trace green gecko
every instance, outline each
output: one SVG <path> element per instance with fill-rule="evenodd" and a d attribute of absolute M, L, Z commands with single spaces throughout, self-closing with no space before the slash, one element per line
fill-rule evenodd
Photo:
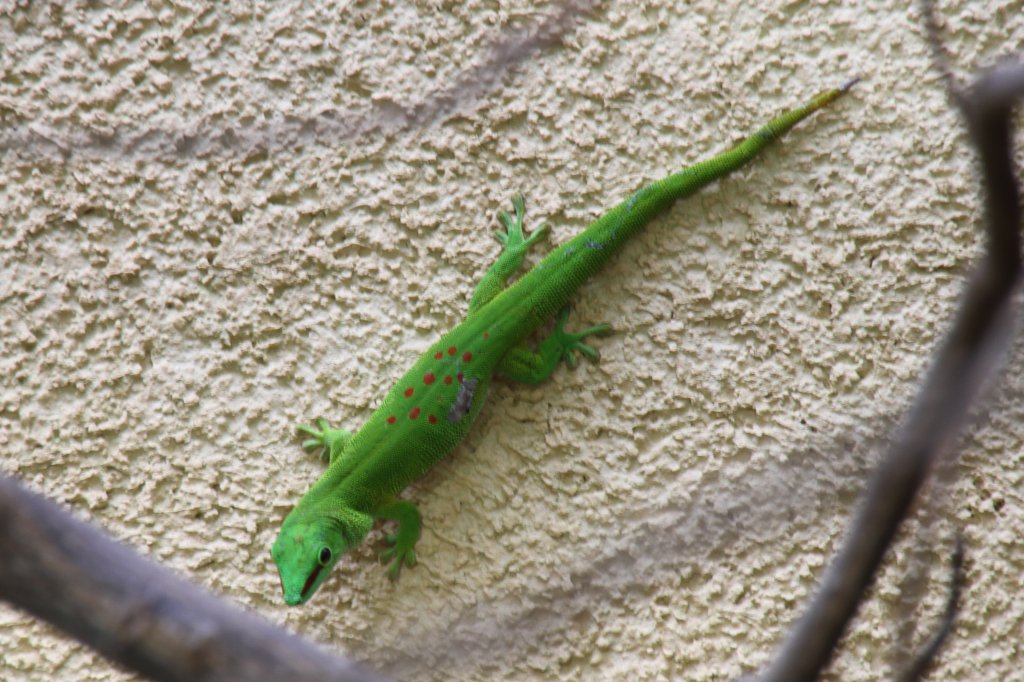
<path fill-rule="evenodd" d="M 549 378 L 561 360 L 574 368 L 577 352 L 595 360 L 598 354 L 583 339 L 610 331 L 604 324 L 571 334 L 564 329 L 570 297 L 621 245 L 678 200 L 741 167 L 803 119 L 845 94 L 857 80 L 821 93 L 803 106 L 781 114 L 731 149 L 643 187 L 551 253 L 512 284 L 506 282 L 519 269 L 529 248 L 548 233 L 544 224 L 526 236 L 523 230 L 524 198 L 513 198 L 514 215 L 499 213 L 504 229 L 497 234 L 504 249 L 474 290 L 465 319 L 426 350 L 409 371 L 402 376 L 360 430 L 354 434 L 319 420 L 318 427 L 300 426 L 298 430 L 310 436 L 303 447 L 321 447 L 328 467 L 286 518 L 271 553 L 279 571 L 285 602 L 290 605 L 303 604 L 315 593 L 339 558 L 364 540 L 376 520 L 393 520 L 399 524 L 380 558 L 391 561 L 387 574 L 396 579 L 403 564 L 411 567 L 416 561 L 414 547 L 420 535 L 421 517 L 414 505 L 395 496 L 456 448 L 479 413 L 494 374 L 533 385 Z M 527 337 L 555 317 L 554 330 L 533 349 L 526 342 Z"/>

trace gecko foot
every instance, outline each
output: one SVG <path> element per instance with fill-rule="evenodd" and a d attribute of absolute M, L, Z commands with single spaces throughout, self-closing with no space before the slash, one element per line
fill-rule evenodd
<path fill-rule="evenodd" d="M 301 424 L 296 428 L 299 432 L 313 437 L 303 441 L 302 446 L 305 449 L 321 447 L 320 458 L 325 462 L 330 463 L 344 448 L 351 439 L 353 434 L 345 429 L 332 429 L 326 419 L 321 418 L 316 420 L 319 430 L 311 426 Z"/>
<path fill-rule="evenodd" d="M 544 238 L 549 234 L 549 228 L 547 224 L 542 224 L 533 230 L 528 238 L 524 235 L 523 226 L 523 221 L 525 214 L 525 200 L 522 194 L 518 194 L 513 197 L 512 202 L 515 213 L 514 217 L 504 210 L 499 213 L 500 221 L 505 225 L 505 231 L 498 231 L 496 235 L 497 239 L 503 246 L 506 252 L 519 250 L 524 254 L 530 246 Z"/>
<path fill-rule="evenodd" d="M 414 547 L 415 541 L 409 542 L 404 540 L 399 533 L 386 535 L 384 539 L 386 543 L 392 546 L 380 552 L 379 556 L 381 563 L 391 561 L 387 571 L 388 578 L 394 582 L 398 579 L 403 564 L 413 568 L 417 562 Z"/>
<path fill-rule="evenodd" d="M 563 309 L 557 320 L 553 334 L 557 341 L 561 350 L 562 360 L 571 368 L 575 368 L 578 363 L 576 353 L 578 352 L 593 361 L 597 361 L 600 356 L 599 352 L 591 346 L 582 342 L 588 336 L 602 336 L 612 333 L 612 328 L 607 324 L 600 324 L 578 332 L 572 333 L 564 331 L 564 326 L 569 314 L 569 307 Z"/>

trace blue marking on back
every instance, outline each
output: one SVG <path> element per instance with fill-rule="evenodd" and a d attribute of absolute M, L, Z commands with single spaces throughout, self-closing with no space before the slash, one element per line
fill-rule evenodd
<path fill-rule="evenodd" d="M 448 422 L 457 422 L 468 414 L 471 408 L 474 394 L 479 383 L 479 379 L 475 377 L 465 378 L 463 383 L 459 385 L 459 390 L 447 416 Z"/>

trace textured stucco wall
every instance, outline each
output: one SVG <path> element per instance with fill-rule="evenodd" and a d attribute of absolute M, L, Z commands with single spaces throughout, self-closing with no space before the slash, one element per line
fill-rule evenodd
<path fill-rule="evenodd" d="M 180 573 L 288 627 L 404 679 L 724 679 L 763 663 L 827 560 L 888 429 L 906 402 L 953 305 L 977 242 L 972 156 L 930 68 L 919 20 L 906 2 L 614 3 L 577 18 L 560 41 L 536 47 L 522 34 L 560 6 L 486 2 L 199 3 L 187 1 L 103 9 L 96 3 L 0 2 L 0 436 L 3 468 Z M 419 566 L 391 586 L 367 544 L 345 560 L 309 606 L 283 608 L 268 550 L 282 517 L 320 472 L 320 462 L 300 451 L 293 424 L 321 414 L 355 428 L 418 352 L 460 318 L 474 283 L 497 252 L 494 213 L 519 189 L 527 195 L 531 224 L 549 221 L 559 242 L 641 183 L 722 148 L 778 111 L 859 73 L 867 77 L 851 97 L 797 130 L 764 159 L 675 209 L 632 244 L 579 295 L 572 318 L 577 327 L 608 320 L 618 333 L 599 342 L 603 359 L 533 388 L 498 383 L 475 431 L 455 454 L 410 491 L 426 519 Z M 962 624 L 934 679 L 1009 679 L 1019 672 L 1024 613 L 1022 357 L 1015 349 L 984 423 L 972 429 L 952 492 L 931 499 L 929 520 L 907 533 L 833 668 L 837 680 L 874 680 L 889 675 L 914 622 L 921 641 L 944 593 L 952 520 L 965 525 L 971 560 Z M 0 607 L 0 679 L 106 680 L 130 677 L 19 613 Z M 971 69 L 1024 42 L 1023 2 L 941 2 L 956 62 Z M 923 610 L 907 613 L 913 567 L 932 562 Z"/>

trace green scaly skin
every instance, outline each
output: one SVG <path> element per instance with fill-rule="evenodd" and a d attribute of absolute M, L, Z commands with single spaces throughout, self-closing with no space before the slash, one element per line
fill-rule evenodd
<path fill-rule="evenodd" d="M 322 419 L 317 428 L 302 426 L 299 430 L 310 436 L 304 447 L 322 447 L 328 468 L 288 515 L 271 552 L 280 574 L 285 601 L 291 605 L 303 604 L 315 593 L 335 563 L 349 550 L 362 542 L 377 519 L 398 521 L 398 531 L 387 539 L 391 545 L 381 556 L 391 562 L 387 574 L 396 579 L 403 565 L 415 565 L 414 546 L 420 535 L 420 516 L 413 504 L 395 497 L 456 447 L 479 413 L 494 374 L 535 385 L 549 377 L 561 360 L 575 367 L 577 352 L 596 360 L 597 352 L 582 340 L 608 331 L 605 324 L 576 333 L 563 330 L 569 298 L 622 244 L 677 201 L 746 164 L 801 120 L 843 95 L 855 82 L 823 92 L 802 107 L 783 113 L 733 148 L 644 187 L 599 218 L 582 233 L 556 249 L 512 285 L 506 282 L 520 267 L 528 249 L 548 233 L 545 225 L 526 236 L 523 231 L 524 201 L 520 195 L 513 199 L 515 215 L 499 214 L 505 229 L 497 234 L 504 249 L 474 291 L 466 319 L 430 347 L 397 383 L 358 433 L 332 428 Z M 556 328 L 533 350 L 524 340 L 558 314 Z"/>

